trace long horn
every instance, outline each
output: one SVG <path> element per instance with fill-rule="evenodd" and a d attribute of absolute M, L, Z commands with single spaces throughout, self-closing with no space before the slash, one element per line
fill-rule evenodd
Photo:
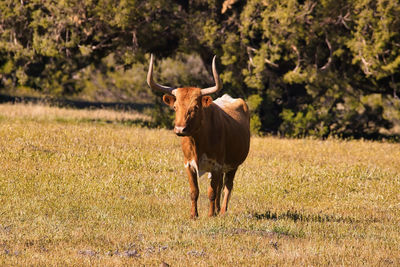
<path fill-rule="evenodd" d="M 153 54 L 151 54 L 150 62 L 147 77 L 147 83 L 152 90 L 157 90 L 166 93 L 175 95 L 176 90 L 175 92 L 174 88 L 161 85 L 153 81 Z"/>
<path fill-rule="evenodd" d="M 222 83 L 219 78 L 219 76 L 216 69 L 215 62 L 216 56 L 213 57 L 212 66 L 212 70 L 215 83 L 215 86 L 207 88 L 201 89 L 201 94 L 203 95 L 207 95 L 218 92 L 221 88 L 222 90 Z"/>

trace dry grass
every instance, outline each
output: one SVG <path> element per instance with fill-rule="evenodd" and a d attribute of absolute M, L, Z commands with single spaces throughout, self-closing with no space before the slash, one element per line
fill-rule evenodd
<path fill-rule="evenodd" d="M 105 118 L 103 111 L 79 111 L 21 105 L 0 105 L 0 265 L 90 265 L 113 266 L 135 265 L 158 266 L 163 261 L 173 266 L 264 266 L 273 264 L 284 265 L 345 265 L 349 266 L 382 265 L 400 265 L 400 145 L 375 142 L 330 140 L 326 141 L 267 138 L 253 138 L 249 157 L 238 172 L 228 216 L 212 218 L 206 218 L 208 201 L 206 197 L 207 177 L 200 179 L 200 219 L 193 221 L 189 219 L 189 188 L 183 167 L 179 141 L 170 131 L 133 127 L 119 122 L 130 115 L 111 112 L 106 119 L 117 123 L 92 123 Z"/>

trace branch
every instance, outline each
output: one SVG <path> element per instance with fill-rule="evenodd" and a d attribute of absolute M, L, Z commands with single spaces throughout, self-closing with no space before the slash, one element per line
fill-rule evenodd
<path fill-rule="evenodd" d="M 12 32 L 13 36 L 13 41 L 15 45 L 18 45 L 18 42 L 16 36 L 16 32 L 14 31 Z"/>
<path fill-rule="evenodd" d="M 249 58 L 248 69 L 249 73 L 251 73 L 251 67 L 255 67 L 251 53 L 252 52 L 256 52 L 257 50 L 248 46 L 247 47 L 247 53 Z"/>
<path fill-rule="evenodd" d="M 399 99 L 398 95 L 397 94 L 397 87 L 394 79 L 394 75 L 392 73 L 391 77 L 393 90 L 393 96 L 395 99 Z"/>
<path fill-rule="evenodd" d="M 297 64 L 294 70 L 292 71 L 296 72 L 300 66 L 301 58 L 300 59 L 300 54 L 296 46 L 294 45 L 292 45 L 291 48 L 296 52 L 298 60 L 297 58 Z"/>
<path fill-rule="evenodd" d="M 313 2 L 315 3 L 310 4 L 312 5 L 308 4 L 307 13 L 308 14 L 312 13 L 313 9 L 314 9 L 318 2 Z"/>
<path fill-rule="evenodd" d="M 253 52 L 256 53 L 258 52 L 258 50 L 252 47 L 248 46 L 247 47 L 247 52 L 249 57 L 249 61 L 252 66 L 255 67 L 255 65 L 253 61 L 251 53 Z M 264 62 L 270 65 L 275 68 L 279 68 L 279 65 L 273 62 L 266 58 L 265 57 Z"/>
<path fill-rule="evenodd" d="M 249 68 L 250 70 L 250 65 L 254 67 L 255 67 L 251 53 L 252 52 L 257 52 L 257 50 L 249 46 L 247 46 L 247 52 L 249 59 Z"/>
<path fill-rule="evenodd" d="M 271 61 L 267 59 L 264 59 L 265 62 L 270 65 L 276 68 L 279 68 L 279 65 L 275 63 L 274 63 Z"/>
<path fill-rule="evenodd" d="M 346 21 L 350 21 L 351 19 L 349 18 L 350 14 L 350 12 L 347 12 L 345 16 L 342 16 L 341 13 L 338 17 L 338 19 L 336 23 L 336 24 L 340 24 L 340 23 L 344 25 L 346 29 L 350 30 L 350 28 L 346 23 Z"/>
<path fill-rule="evenodd" d="M 368 66 L 372 64 L 368 63 L 362 55 L 360 51 L 359 55 L 363 64 L 364 64 L 364 73 L 367 75 L 371 75 L 374 74 L 370 71 Z"/>
<path fill-rule="evenodd" d="M 328 39 L 327 34 L 325 40 L 325 41 L 330 51 L 330 55 L 328 59 L 328 60 L 324 66 L 320 68 L 320 70 L 324 70 L 328 68 L 330 65 L 332 61 L 332 54 L 333 54 L 331 45 Z"/>
<path fill-rule="evenodd" d="M 136 30 L 132 31 L 132 39 L 133 49 L 136 50 L 137 50 L 139 46 L 138 43 L 136 32 Z"/>
<path fill-rule="evenodd" d="M 312 23 L 308 20 L 307 15 L 308 15 L 312 13 L 314 9 L 317 4 L 317 2 L 312 3 L 308 2 L 304 5 L 305 11 L 299 14 L 299 15 L 295 17 L 299 19 L 304 19 L 305 22 L 309 24 L 311 24 Z"/>

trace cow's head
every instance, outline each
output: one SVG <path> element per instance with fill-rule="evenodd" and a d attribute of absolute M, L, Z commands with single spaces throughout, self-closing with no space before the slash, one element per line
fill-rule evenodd
<path fill-rule="evenodd" d="M 180 136 L 190 136 L 200 128 L 203 118 L 204 108 L 207 108 L 212 102 L 212 98 L 208 95 L 218 91 L 222 88 L 222 84 L 217 73 L 215 65 L 215 55 L 212 62 L 212 70 L 215 82 L 215 86 L 203 89 L 190 87 L 180 88 L 175 88 L 164 86 L 153 81 L 153 55 L 151 55 L 150 63 L 147 78 L 147 82 L 151 89 L 164 92 L 163 100 L 166 104 L 175 109 L 176 114 L 174 132 Z"/>

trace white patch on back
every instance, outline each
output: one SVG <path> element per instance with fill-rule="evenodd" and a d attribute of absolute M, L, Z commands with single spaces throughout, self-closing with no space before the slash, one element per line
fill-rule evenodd
<path fill-rule="evenodd" d="M 227 94 L 224 94 L 222 97 L 215 99 L 217 100 L 212 101 L 217 105 L 222 108 L 226 106 L 228 104 L 232 103 L 238 99 L 235 99 L 233 98 Z"/>

